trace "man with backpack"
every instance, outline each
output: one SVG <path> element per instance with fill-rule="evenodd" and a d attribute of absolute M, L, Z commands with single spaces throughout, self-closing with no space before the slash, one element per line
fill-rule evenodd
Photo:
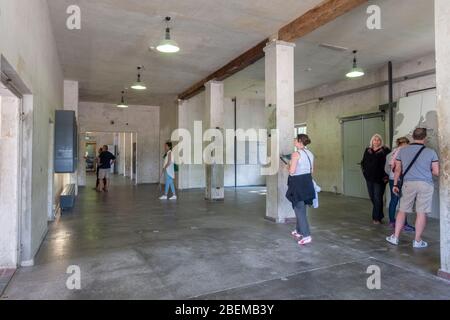
<path fill-rule="evenodd" d="M 426 225 L 426 214 L 432 212 L 432 204 L 434 188 L 433 176 L 439 176 L 439 160 L 436 152 L 432 149 L 425 147 L 425 143 L 427 138 L 427 130 L 423 128 L 419 128 L 414 131 L 413 135 L 414 143 L 400 150 L 396 159 L 396 166 L 393 191 L 400 196 L 400 209 L 397 216 L 396 223 L 395 234 L 385 239 L 390 243 L 394 245 L 398 245 L 400 236 L 406 219 L 406 213 L 412 212 L 415 204 L 417 216 L 416 221 L 416 235 L 413 244 L 413 248 L 425 248 L 429 245 L 421 238 Z"/>

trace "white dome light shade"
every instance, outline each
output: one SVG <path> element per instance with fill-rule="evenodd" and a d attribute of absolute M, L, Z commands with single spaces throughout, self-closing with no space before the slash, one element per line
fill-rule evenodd
<path fill-rule="evenodd" d="M 357 56 L 356 58 L 357 50 L 353 51 L 354 55 L 353 66 L 350 72 L 349 71 L 346 75 L 347 78 L 356 78 L 361 77 L 365 75 L 365 73 L 363 69 L 358 67 L 357 62 Z"/>
<path fill-rule="evenodd" d="M 141 81 L 141 69 L 144 67 L 141 66 L 137 67 L 138 71 L 137 81 L 130 87 L 134 90 L 140 90 L 138 91 L 146 90 L 147 88 L 145 84 Z"/>
<path fill-rule="evenodd" d="M 175 41 L 169 39 L 165 39 L 157 46 L 157 50 L 160 52 L 165 53 L 176 53 L 180 51 L 180 49 L 178 45 Z"/>
<path fill-rule="evenodd" d="M 352 69 L 348 74 L 347 72 L 346 77 L 351 78 L 356 78 L 361 77 L 365 75 L 365 73 L 362 68 L 352 68 Z"/>
<path fill-rule="evenodd" d="M 137 90 L 146 90 L 147 88 L 145 84 L 140 81 L 139 81 L 135 83 L 131 86 L 132 89 Z"/>
<path fill-rule="evenodd" d="M 122 91 L 122 95 L 121 102 L 116 106 L 119 108 L 128 108 L 128 104 L 127 106 L 125 103 L 124 97 L 125 91 Z"/>

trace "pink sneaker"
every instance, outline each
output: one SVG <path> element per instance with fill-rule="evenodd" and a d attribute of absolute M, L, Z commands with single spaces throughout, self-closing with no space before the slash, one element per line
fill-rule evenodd
<path fill-rule="evenodd" d="M 298 231 L 293 231 L 291 234 L 297 241 L 303 238 L 304 237 L 297 232 Z"/>
<path fill-rule="evenodd" d="M 304 245 L 312 243 L 312 237 L 306 237 L 304 238 L 298 242 L 298 244 L 304 246 Z"/>

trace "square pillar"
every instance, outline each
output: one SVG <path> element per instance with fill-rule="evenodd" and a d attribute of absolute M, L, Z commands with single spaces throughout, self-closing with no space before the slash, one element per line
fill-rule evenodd
<path fill-rule="evenodd" d="M 205 102 L 205 130 L 210 129 L 219 129 L 223 135 L 224 122 L 224 86 L 222 82 L 214 81 L 210 81 L 204 86 L 206 87 Z M 206 181 L 205 200 L 224 200 L 224 168 L 223 159 L 221 159 L 220 163 L 209 164 L 205 164 L 205 175 Z M 221 146 L 219 141 L 215 141 L 219 144 L 216 146 L 223 148 L 223 140 Z"/>
<path fill-rule="evenodd" d="M 449 164 L 450 158 L 450 89 L 449 85 L 450 81 L 450 22 L 449 18 L 450 14 L 450 1 L 446 0 L 435 0 L 435 12 L 436 26 L 435 30 L 436 52 L 437 107 L 438 117 L 439 144 L 441 156 L 440 195 L 440 223 L 441 227 L 440 231 L 441 239 L 441 268 L 438 275 L 449 280 L 450 280 L 450 168 Z"/>
<path fill-rule="evenodd" d="M 281 41 L 272 41 L 265 47 L 265 88 L 267 120 L 269 133 L 275 128 L 278 132 L 278 144 L 280 154 L 272 155 L 272 159 L 278 159 L 280 155 L 291 154 L 294 150 L 293 140 L 294 140 L 294 77 L 294 54 L 295 44 Z M 280 160 L 280 168 L 276 174 L 267 177 L 266 218 L 277 223 L 285 223 L 287 220 L 296 218 L 291 204 L 285 197 L 287 190 L 287 182 L 289 174 L 284 168 L 284 164 Z M 271 146 L 273 137 L 271 135 L 268 139 L 268 146 Z M 271 153 L 276 151 L 269 150 Z"/>

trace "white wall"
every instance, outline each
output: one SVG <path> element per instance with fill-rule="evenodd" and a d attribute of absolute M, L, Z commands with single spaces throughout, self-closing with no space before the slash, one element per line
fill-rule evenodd
<path fill-rule="evenodd" d="M 159 180 L 160 156 L 159 152 L 160 140 L 159 107 L 149 106 L 136 106 L 130 105 L 128 109 L 119 109 L 113 104 L 109 104 L 89 102 L 80 102 L 79 107 L 79 120 L 80 132 L 84 133 L 87 132 L 137 132 L 137 154 L 138 162 L 137 175 L 139 184 L 146 183 L 157 183 Z M 80 185 L 85 185 L 86 183 L 84 171 L 80 171 Z M 126 144 L 129 145 L 130 141 Z"/>
<path fill-rule="evenodd" d="M 45 0 L 9 0 L 0 2 L 0 53 L 9 63 L 20 77 L 32 95 L 25 97 L 24 102 L 25 117 L 24 148 L 23 156 L 25 160 L 23 181 L 26 191 L 23 195 L 22 238 L 22 260 L 30 264 L 47 231 L 48 191 L 49 140 L 50 120 L 54 118 L 55 109 L 61 108 L 63 103 L 63 76 L 51 27 L 47 4 Z M 26 145 L 27 141 L 31 146 Z"/>
<path fill-rule="evenodd" d="M 204 92 L 186 101 L 181 105 L 179 106 L 178 119 L 179 128 L 188 130 L 191 134 L 193 141 L 194 139 L 194 121 L 200 121 L 204 122 L 205 104 L 205 94 Z M 205 188 L 205 166 L 197 164 L 191 165 L 183 164 L 179 166 L 179 189 L 201 188 Z M 192 146 L 192 159 L 194 159 L 194 149 Z"/>
<path fill-rule="evenodd" d="M 237 120 L 237 128 L 245 130 L 252 128 L 257 129 L 266 128 L 264 100 L 256 97 L 238 95 L 236 98 Z M 205 93 L 201 93 L 184 102 L 179 108 L 179 127 L 190 131 L 193 139 L 194 129 L 194 121 L 204 121 L 205 109 Z M 179 186 L 182 189 L 197 188 L 205 188 L 205 170 L 204 165 L 182 165 L 180 168 L 180 179 Z M 260 175 L 260 166 L 238 163 L 237 170 L 237 180 L 238 186 L 265 185 L 265 177 Z M 224 98 L 224 129 L 234 129 L 234 110 L 233 93 L 238 93 L 234 90 L 226 91 L 229 96 Z M 235 170 L 233 165 L 225 165 L 225 186 L 230 187 L 235 185 Z M 194 154 L 194 149 L 192 146 L 192 158 Z M 234 140 L 231 147 L 234 148 Z"/>
<path fill-rule="evenodd" d="M 259 129 L 266 128 L 265 103 L 264 99 L 259 99 L 243 97 L 236 97 L 236 115 L 237 129 L 241 129 L 245 130 L 250 129 Z M 265 176 L 261 176 L 260 172 L 261 166 L 257 164 L 246 164 L 240 163 L 238 157 L 237 172 L 237 186 L 244 186 L 265 185 Z M 234 129 L 234 103 L 232 98 L 225 98 L 225 129 Z M 225 186 L 235 186 L 235 170 L 234 165 L 225 165 Z M 249 153 L 257 158 L 258 155 L 254 153 L 254 149 L 250 147 Z M 238 142 L 238 146 L 243 145 L 244 149 L 246 144 L 242 142 Z M 257 146 L 257 143 L 251 142 L 251 145 Z M 241 155 L 245 159 L 245 155 Z"/>
<path fill-rule="evenodd" d="M 316 165 L 315 176 L 324 191 L 343 193 L 343 165 L 341 124 L 339 122 L 339 117 L 349 116 L 368 113 L 377 112 L 380 105 L 388 103 L 388 87 L 382 87 L 325 100 L 321 102 L 299 107 L 295 109 L 295 120 L 296 124 L 306 123 L 308 132 L 313 142 L 310 147 L 316 157 Z M 364 86 L 387 80 L 387 66 L 378 70 L 370 72 L 363 78 L 356 80 L 345 80 L 296 93 L 296 101 L 306 101 L 325 96 L 331 94 Z M 435 58 L 433 54 L 399 64 L 394 64 L 394 78 L 428 70 L 435 68 Z M 431 87 L 435 86 L 435 76 L 433 75 L 397 83 L 394 87 L 394 100 L 397 101 L 409 91 Z"/>

